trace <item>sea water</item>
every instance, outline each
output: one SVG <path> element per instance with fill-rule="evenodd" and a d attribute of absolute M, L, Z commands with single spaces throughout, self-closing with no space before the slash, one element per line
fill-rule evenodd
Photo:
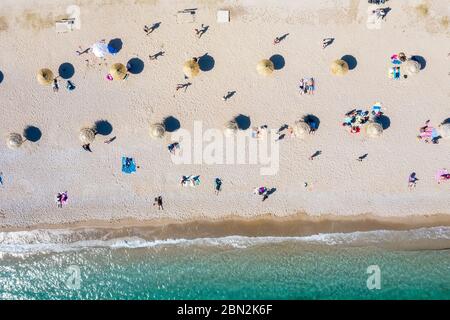
<path fill-rule="evenodd" d="M 139 235 L 114 238 L 110 232 L 94 230 L 38 230 L 23 232 L 0 232 L 0 299 L 450 299 L 450 251 L 447 246 L 450 240 L 450 227 L 436 227 L 405 231 L 375 231 L 340 234 L 324 234 L 302 237 L 252 237 L 234 236 L 215 238 L 149 240 Z M 373 276 L 378 277 L 374 288 Z"/>

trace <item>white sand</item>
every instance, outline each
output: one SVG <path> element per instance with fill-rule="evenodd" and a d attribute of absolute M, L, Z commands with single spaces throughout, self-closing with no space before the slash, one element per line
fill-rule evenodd
<path fill-rule="evenodd" d="M 42 130 L 42 138 L 36 143 L 27 142 L 18 151 L 8 150 L 4 142 L 0 143 L 0 169 L 3 173 L 4 185 L 0 187 L 0 226 L 26 226 L 41 223 L 63 223 L 94 219 L 113 220 L 124 218 L 144 219 L 167 218 L 179 219 L 208 218 L 215 219 L 231 215 L 250 217 L 267 213 L 284 216 L 296 213 L 350 215 L 368 213 L 385 216 L 404 216 L 418 214 L 450 213 L 450 184 L 437 184 L 434 179 L 435 170 L 445 167 L 450 168 L 450 140 L 433 145 L 417 141 L 418 128 L 429 118 L 435 125 L 450 116 L 450 30 L 444 19 L 450 15 L 448 2 L 444 0 L 426 1 L 430 10 L 425 17 L 419 16 L 414 8 L 419 1 L 390 1 L 385 4 L 392 8 L 380 30 L 367 30 L 367 1 L 238 1 L 238 5 L 230 1 L 76 1 L 81 7 L 81 29 L 65 34 L 55 34 L 54 22 L 73 1 L 28 1 L 6 0 L 0 6 L 0 71 L 5 75 L 0 85 L 0 136 L 21 131 L 29 124 Z M 166 147 L 170 140 L 156 141 L 148 137 L 148 124 L 168 116 L 176 116 L 183 128 L 192 130 L 194 121 L 202 120 L 204 128 L 219 128 L 233 116 L 241 113 L 249 116 L 253 125 L 267 124 L 272 129 L 291 122 L 309 112 L 320 118 L 320 126 L 315 136 L 305 141 L 291 139 L 280 142 L 280 171 L 275 176 L 261 176 L 256 165 L 176 165 L 171 162 Z M 124 45 L 118 55 L 107 59 L 108 65 L 138 57 L 145 62 L 144 71 L 123 82 L 106 82 L 107 65 L 87 68 L 84 59 L 94 60 L 92 55 L 75 56 L 79 45 L 86 47 L 98 40 L 120 38 Z M 341 125 L 344 113 L 356 107 L 367 109 L 377 100 L 383 103 L 391 124 L 380 139 L 370 140 L 361 135 L 351 135 Z M 76 90 L 70 93 L 62 86 L 58 94 L 36 82 L 35 73 L 40 67 L 50 67 L 55 73 L 64 61 L 74 64 Z M 390 54 L 401 52 L 425 57 L 427 66 L 416 76 L 400 82 L 387 79 Z M 186 93 L 175 93 L 175 84 L 183 82 L 181 68 L 185 59 L 207 53 L 215 59 L 214 68 L 196 78 Z M 109 145 L 102 143 L 107 137 L 96 138 L 92 154 L 83 151 L 78 140 L 78 129 L 102 119 L 111 122 L 116 140 Z M 287 64 L 271 78 L 263 78 L 256 73 L 255 66 L 258 60 L 281 54 Z M 328 73 L 331 61 L 347 54 L 357 58 L 357 67 L 344 77 L 336 78 Z M 317 89 L 315 96 L 300 96 L 297 91 L 298 79 L 309 76 L 316 78 Z M 196 24 L 176 24 L 174 13 L 183 8 L 198 8 Z M 120 158 L 124 155 L 135 157 L 141 168 L 135 175 L 122 175 Z M 200 174 L 203 183 L 197 188 L 181 188 L 177 182 L 182 174 Z M 259 184 L 278 189 L 265 203 L 251 192 Z M 232 11 L 230 24 L 216 24 L 216 9 L 228 8 Z M 55 193 L 69 191 L 69 205 L 58 210 L 54 202 Z M 407 190 L 407 178 L 414 170 L 420 180 L 415 191 Z M 162 21 L 161 27 L 148 37 L 142 31 L 143 25 Z M 163 194 L 165 209 L 162 213 L 152 207 L 153 197 Z M 219 196 L 214 196 L 213 179 L 218 176 L 224 180 L 223 191 Z M 192 31 L 203 23 L 211 26 L 199 41 Z M 325 37 L 337 38 L 331 46 L 323 50 L 320 41 Z M 167 53 L 157 61 L 149 61 L 147 56 L 162 50 Z M 225 104 L 220 98 L 230 89 L 238 93 Z M 272 44 L 274 37 L 289 33 L 285 41 L 276 46 Z M 317 149 L 323 152 L 314 162 L 307 159 Z M 367 160 L 361 163 L 354 159 L 367 152 Z M 302 187 L 306 180 L 311 187 Z"/>

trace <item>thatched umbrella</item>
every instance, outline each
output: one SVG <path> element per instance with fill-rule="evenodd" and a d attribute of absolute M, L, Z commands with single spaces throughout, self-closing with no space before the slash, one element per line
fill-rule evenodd
<path fill-rule="evenodd" d="M 6 142 L 8 147 L 11 149 L 17 149 L 22 145 L 25 140 L 22 136 L 21 134 L 15 133 L 10 133 L 7 137 L 7 138 Z"/>
<path fill-rule="evenodd" d="M 438 130 L 441 137 L 445 139 L 450 139 L 450 123 L 443 123 L 438 126 Z"/>
<path fill-rule="evenodd" d="M 372 138 L 378 137 L 382 135 L 383 131 L 383 129 L 382 125 L 376 122 L 369 122 L 365 127 L 366 135 Z"/>
<path fill-rule="evenodd" d="M 263 59 L 257 64 L 256 69 L 259 74 L 266 76 L 271 75 L 274 70 L 274 65 L 272 61 L 267 59 Z"/>
<path fill-rule="evenodd" d="M 165 133 L 165 128 L 163 124 L 159 123 L 153 123 L 155 124 L 151 124 L 150 127 L 149 132 L 151 137 L 155 139 L 158 139 L 163 137 Z"/>
<path fill-rule="evenodd" d="M 42 69 L 40 69 L 37 74 L 37 81 L 42 85 L 51 85 L 54 79 L 55 78 L 53 73 L 50 69 L 44 68 Z"/>
<path fill-rule="evenodd" d="M 124 80 L 127 75 L 128 70 L 127 69 L 124 64 L 118 63 L 116 63 L 112 65 L 110 69 L 110 73 L 114 81 L 115 80 Z"/>
<path fill-rule="evenodd" d="M 224 134 L 227 136 L 233 136 L 238 130 L 238 126 L 236 121 L 234 120 L 229 120 L 225 125 Z"/>
<path fill-rule="evenodd" d="M 331 66 L 331 72 L 333 75 L 337 75 L 340 76 L 344 75 L 349 71 L 349 67 L 346 61 L 340 59 L 340 60 L 334 60 Z"/>
<path fill-rule="evenodd" d="M 294 136 L 302 139 L 309 135 L 310 131 L 310 127 L 306 122 L 302 120 L 298 120 L 297 122 L 296 120 L 292 128 Z"/>
<path fill-rule="evenodd" d="M 183 71 L 185 75 L 189 78 L 192 78 L 200 74 L 200 67 L 198 63 L 198 62 L 193 59 L 189 59 L 191 60 L 186 61 L 183 66 Z"/>
<path fill-rule="evenodd" d="M 79 137 L 79 138 L 83 145 L 86 145 L 92 143 L 95 139 L 95 131 L 91 128 L 83 128 L 80 130 Z"/>
<path fill-rule="evenodd" d="M 408 59 L 403 65 L 406 72 L 411 75 L 419 73 L 421 67 L 420 63 L 414 60 Z"/>

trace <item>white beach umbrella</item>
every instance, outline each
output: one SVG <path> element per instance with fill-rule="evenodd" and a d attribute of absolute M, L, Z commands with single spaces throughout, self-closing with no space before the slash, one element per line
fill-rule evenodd
<path fill-rule="evenodd" d="M 102 42 L 96 42 L 96 43 L 92 45 L 92 50 L 93 54 L 97 57 L 102 58 L 109 54 L 108 47 L 106 43 Z"/>
<path fill-rule="evenodd" d="M 224 135 L 230 137 L 228 136 L 233 136 L 238 130 L 238 126 L 236 121 L 234 120 L 230 120 L 225 124 Z"/>
<path fill-rule="evenodd" d="M 150 136 L 154 139 L 159 139 L 163 137 L 165 133 L 165 128 L 163 124 L 159 123 L 155 123 L 150 125 L 150 129 L 149 132 Z"/>
<path fill-rule="evenodd" d="M 410 74 L 410 75 L 419 73 L 421 66 L 417 61 L 409 59 L 404 63 L 404 67 L 407 73 Z"/>
<path fill-rule="evenodd" d="M 366 135 L 372 138 L 375 138 L 381 136 L 383 132 L 383 128 L 382 125 L 376 122 L 370 122 L 365 126 Z"/>
<path fill-rule="evenodd" d="M 302 139 L 309 135 L 310 131 L 310 127 L 306 122 L 302 120 L 299 120 L 295 122 L 292 128 L 294 136 Z"/>
<path fill-rule="evenodd" d="M 438 130 L 441 137 L 445 139 L 450 139 L 450 123 L 445 123 L 440 125 L 439 124 Z"/>
<path fill-rule="evenodd" d="M 95 139 L 95 132 L 93 129 L 89 128 L 83 128 L 80 130 L 79 137 L 80 140 L 84 145 L 92 143 Z"/>
<path fill-rule="evenodd" d="M 10 133 L 7 137 L 7 138 L 6 142 L 8 147 L 11 149 L 18 149 L 23 143 L 25 141 L 21 134 L 15 133 Z"/>

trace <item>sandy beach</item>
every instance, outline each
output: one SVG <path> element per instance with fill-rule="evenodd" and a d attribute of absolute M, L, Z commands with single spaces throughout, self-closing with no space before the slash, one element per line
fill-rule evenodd
<path fill-rule="evenodd" d="M 216 221 L 231 217 L 246 219 L 264 216 L 286 218 L 300 213 L 314 217 L 332 217 L 333 221 L 370 218 L 431 225 L 450 225 L 450 182 L 437 184 L 434 177 L 437 169 L 450 168 L 450 140 L 441 139 L 439 144 L 424 143 L 416 138 L 419 129 L 428 118 L 436 126 L 450 116 L 450 8 L 447 1 L 389 1 L 383 6 L 391 8 L 379 30 L 369 30 L 366 25 L 368 2 L 355 0 L 293 1 L 163 1 L 151 0 L 21 1 L 5 0 L 0 5 L 0 138 L 0 167 L 3 183 L 0 187 L 0 227 L 5 230 L 45 225 L 116 223 L 123 221 Z M 317 133 L 305 139 L 285 139 L 279 142 L 279 170 L 275 175 L 260 175 L 261 165 L 241 164 L 173 164 L 167 149 L 172 133 L 157 141 L 149 137 L 149 124 L 171 116 L 178 120 L 182 129 L 193 131 L 195 121 L 201 121 L 203 128 L 222 128 L 225 122 L 239 114 L 249 117 L 252 127 L 263 125 L 276 129 L 311 113 L 321 120 Z M 380 138 L 370 139 L 362 134 L 350 134 L 341 124 L 345 113 L 355 108 L 369 109 L 377 101 L 382 102 L 389 124 Z M 416 75 L 397 81 L 387 78 L 391 55 L 402 51 L 425 59 L 423 69 Z M 70 92 L 65 90 L 63 81 L 58 94 L 36 82 L 36 72 L 41 68 L 50 68 L 56 74 L 63 63 L 70 63 L 75 70 L 71 79 L 77 88 Z M 211 57 L 209 70 L 200 72 L 186 91 L 175 91 L 176 85 L 184 82 L 182 67 L 185 60 L 206 54 Z M 102 39 L 120 39 L 123 45 L 119 52 L 103 61 L 90 53 L 78 56 L 75 52 Z M 90 154 L 82 149 L 78 137 L 79 129 L 103 120 L 111 124 L 112 132 L 105 136 L 97 135 Z M 135 57 L 143 61 L 143 69 L 122 81 L 108 81 L 104 78 L 113 62 L 126 63 Z M 28 125 L 38 128 L 42 134 L 37 142 L 26 141 L 18 151 L 8 149 L 3 140 L 9 132 L 22 132 Z M 80 29 L 61 34 L 55 33 L 55 20 L 67 17 L 66 8 L 75 4 L 80 7 Z M 284 66 L 269 77 L 263 77 L 255 71 L 257 62 L 275 55 L 283 56 Z M 330 62 L 346 55 L 354 57 L 356 66 L 342 78 L 330 75 Z M 297 87 L 302 77 L 315 77 L 316 87 L 314 95 L 299 95 Z M 126 175 L 121 172 L 122 156 L 133 157 L 140 167 L 135 174 Z M 176 12 L 188 8 L 197 8 L 194 23 L 177 23 Z M 201 184 L 194 188 L 184 188 L 178 183 L 181 175 L 201 175 Z M 265 202 L 251 191 L 261 185 L 277 189 Z M 217 24 L 217 9 L 230 9 L 231 23 Z M 55 194 L 68 190 L 69 203 L 61 209 L 56 207 Z M 408 189 L 408 176 L 415 171 L 419 180 L 414 190 Z M 214 195 L 214 180 L 218 176 L 224 181 L 220 195 Z M 193 31 L 203 23 L 210 27 L 200 40 Z M 153 198 L 163 195 L 164 211 L 152 206 Z M 160 27 L 147 36 L 142 28 L 160 21 Z M 332 37 L 336 40 L 326 49 L 322 49 L 322 38 Z M 287 38 L 274 46 L 273 38 L 287 33 Z M 163 56 L 151 61 L 147 55 L 165 51 Z M 221 97 L 229 91 L 237 92 L 225 103 Z M 308 159 L 317 149 L 322 152 L 314 161 Z M 362 162 L 355 161 L 361 154 L 369 154 Z M 420 4 L 428 8 L 425 13 L 416 9 Z M 109 144 L 102 143 L 115 135 L 117 139 Z M 350 229 L 375 229 L 359 226 Z"/>

